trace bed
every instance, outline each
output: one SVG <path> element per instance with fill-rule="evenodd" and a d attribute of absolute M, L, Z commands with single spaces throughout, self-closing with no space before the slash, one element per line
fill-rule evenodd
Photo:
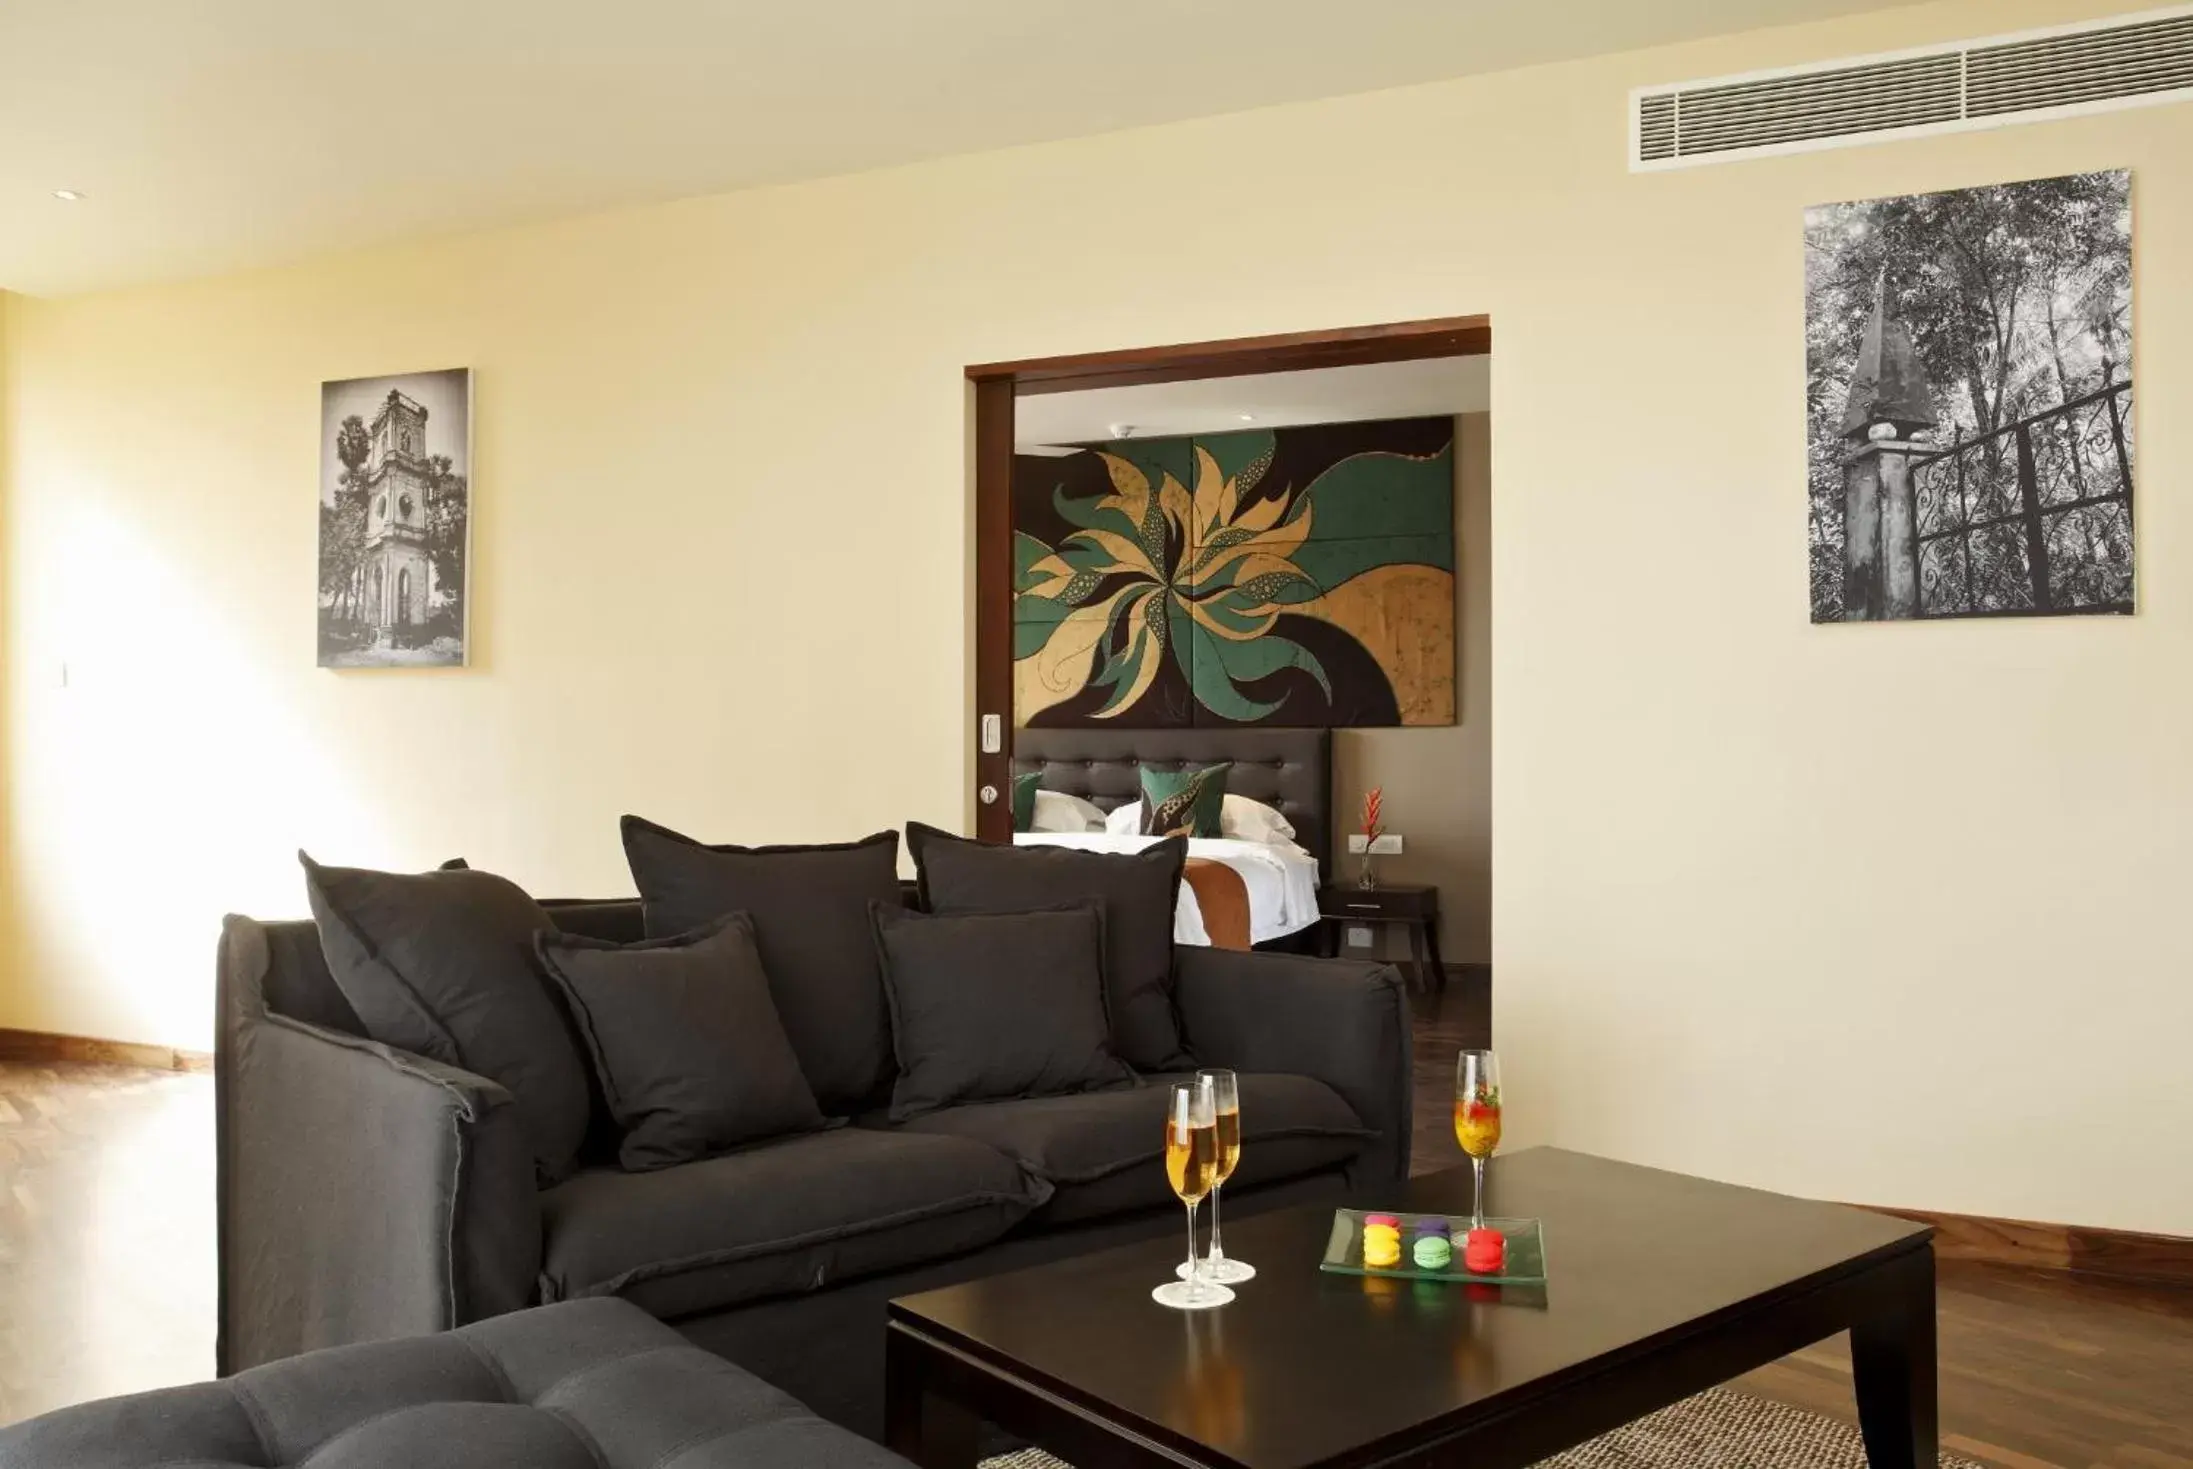
<path fill-rule="evenodd" d="M 1258 946 L 1299 947 L 1314 933 L 1318 920 L 1316 894 L 1322 868 L 1330 859 L 1332 833 L 1330 732 L 1322 729 L 1223 728 L 1200 730 L 1056 729 L 1024 728 L 1014 733 L 1013 774 L 1040 773 L 1042 789 L 1082 798 L 1108 812 L 1140 799 L 1140 767 L 1180 770 L 1232 762 L 1226 791 L 1275 808 L 1296 829 L 1292 844 L 1199 839 L 1190 841 L 1190 861 L 1221 866 L 1237 874 L 1247 899 L 1249 940 Z M 1015 842 L 1118 851 L 1136 850 L 1154 838 L 1102 833 L 1030 833 L 1017 834 Z M 1176 920 L 1176 941 L 1197 944 L 1212 942 L 1194 880 L 1184 882 Z"/>

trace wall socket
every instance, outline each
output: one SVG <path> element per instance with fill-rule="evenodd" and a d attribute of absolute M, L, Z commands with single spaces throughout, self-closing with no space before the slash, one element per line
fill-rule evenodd
<path fill-rule="evenodd" d="M 1351 925 L 1346 927 L 1344 932 L 1345 946 L 1351 948 L 1367 948 L 1373 946 L 1374 934 L 1370 927 L 1362 925 Z"/>
<path fill-rule="evenodd" d="M 1377 855 L 1401 855 L 1405 849 L 1402 834 L 1388 832 L 1381 835 L 1375 841 L 1367 845 L 1365 836 L 1361 833 L 1350 833 L 1347 838 L 1347 849 L 1350 854 L 1362 855 L 1367 851 Z"/>

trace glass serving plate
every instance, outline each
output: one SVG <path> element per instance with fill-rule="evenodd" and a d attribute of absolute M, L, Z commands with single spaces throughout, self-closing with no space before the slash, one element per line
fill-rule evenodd
<path fill-rule="evenodd" d="M 1546 1254 L 1541 1220 L 1488 1217 L 1484 1224 L 1506 1236 L 1506 1254 L 1502 1271 L 1494 1274 L 1473 1273 L 1464 1268 L 1462 1245 L 1472 1224 L 1469 1216 L 1336 1209 L 1332 1229 L 1320 1269 L 1329 1272 L 1362 1276 L 1488 1284 L 1544 1284 L 1547 1278 Z M 1363 1262 L 1364 1221 L 1372 1213 L 1389 1214 L 1400 1221 L 1402 1253 L 1400 1262 L 1392 1267 L 1370 1267 Z M 1435 1271 L 1415 1266 L 1412 1253 L 1416 1225 L 1426 1221 L 1445 1221 L 1455 1243 L 1451 1265 Z"/>

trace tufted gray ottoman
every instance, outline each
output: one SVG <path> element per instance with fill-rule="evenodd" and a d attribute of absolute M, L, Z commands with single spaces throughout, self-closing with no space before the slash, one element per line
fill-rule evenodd
<path fill-rule="evenodd" d="M 209 1469 L 309 1465 L 321 1469 L 908 1469 L 904 1460 L 815 1416 L 787 1395 L 699 1348 L 629 1303 L 598 1297 L 509 1314 L 446 1333 L 327 1349 L 257 1367 L 229 1379 L 87 1403 L 0 1430 L 0 1469 L 143 1469 L 156 1465 Z"/>

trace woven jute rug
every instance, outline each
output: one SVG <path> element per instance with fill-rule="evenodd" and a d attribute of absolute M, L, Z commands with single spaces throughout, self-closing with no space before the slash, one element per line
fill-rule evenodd
<path fill-rule="evenodd" d="M 1869 1469 L 1859 1431 L 1852 1425 L 1774 1401 L 1715 1388 L 1544 1461 L 1561 1469 Z M 1037 1449 L 988 1459 L 981 1469 L 1069 1469 L 1063 1462 Z M 1940 1460 L 1945 1469 L 1982 1469 L 1973 1461 L 1946 1454 Z"/>

